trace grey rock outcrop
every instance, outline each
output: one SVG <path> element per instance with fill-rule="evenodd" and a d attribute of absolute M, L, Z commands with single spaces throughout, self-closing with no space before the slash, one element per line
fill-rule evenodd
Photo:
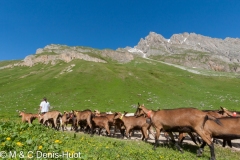
<path fill-rule="evenodd" d="M 132 60 L 133 60 L 133 55 L 130 53 L 126 51 L 124 52 L 120 52 L 112 50 L 99 50 L 87 47 L 71 47 L 64 45 L 59 45 L 53 44 L 43 47 L 45 48 L 40 48 L 36 50 L 36 54 L 27 56 L 25 58 L 23 61 L 15 64 L 6 66 L 0 69 L 7 68 L 17 66 L 29 66 L 31 67 L 39 63 L 48 64 L 54 65 L 60 61 L 63 61 L 67 63 L 70 62 L 75 59 L 81 59 L 87 61 L 98 62 L 103 63 L 107 63 L 107 61 L 103 59 L 105 58 L 109 58 L 116 61 L 120 63 L 126 63 Z"/>
<path fill-rule="evenodd" d="M 194 67 L 202 69 L 209 69 L 217 71 L 235 72 L 239 72 L 240 68 L 240 38 L 229 38 L 221 39 L 208 37 L 193 33 L 188 33 L 176 34 L 172 35 L 170 39 L 165 39 L 162 35 L 152 32 L 150 32 L 148 36 L 145 37 L 145 39 L 141 38 L 138 44 L 133 48 L 141 51 L 148 57 L 154 57 L 158 55 L 158 59 L 166 62 L 185 66 L 190 67 Z M 129 51 L 129 48 L 125 48 L 125 49 Z M 138 51 L 139 55 L 142 54 Z"/>
<path fill-rule="evenodd" d="M 101 54 L 103 57 L 107 57 L 111 58 L 111 59 L 119 62 L 120 63 L 125 63 L 129 62 L 134 59 L 133 55 L 128 52 L 124 51 L 126 52 L 121 52 L 110 50 L 103 50 L 101 53 Z"/>
<path fill-rule="evenodd" d="M 57 62 L 62 61 L 66 62 L 67 63 L 75 59 L 80 59 L 88 61 L 97 62 L 106 63 L 106 61 L 98 58 L 89 56 L 88 54 L 84 54 L 83 49 L 78 48 L 74 47 L 63 46 L 59 45 L 53 45 L 55 44 L 51 45 L 48 45 L 42 49 L 41 48 L 36 50 L 36 55 L 32 55 L 25 57 L 22 64 L 20 65 L 27 66 L 32 66 L 38 63 L 49 64 L 55 65 Z M 85 52 L 89 52 L 89 49 L 86 49 Z M 46 54 L 43 53 L 48 53 Z"/>

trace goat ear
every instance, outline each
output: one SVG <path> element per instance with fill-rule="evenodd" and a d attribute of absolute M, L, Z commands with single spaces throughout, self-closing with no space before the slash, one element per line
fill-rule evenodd
<path fill-rule="evenodd" d="M 224 111 L 228 111 L 227 108 L 223 108 Z"/>

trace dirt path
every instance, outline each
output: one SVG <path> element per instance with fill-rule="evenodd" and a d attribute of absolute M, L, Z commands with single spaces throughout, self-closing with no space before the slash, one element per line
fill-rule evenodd
<path fill-rule="evenodd" d="M 236 139 L 238 140 L 234 140 L 230 141 L 232 142 L 232 147 L 231 149 L 235 151 L 239 151 L 240 153 L 240 139 Z M 142 135 L 140 131 L 136 131 L 132 137 L 131 136 L 131 140 L 137 140 L 141 141 Z M 183 142 L 183 144 L 186 143 L 184 144 L 188 143 L 186 144 L 196 145 L 191 139 L 188 135 L 187 138 L 186 136 Z M 161 133 L 159 138 L 159 142 L 160 144 L 165 143 L 167 143 L 167 139 L 166 138 L 163 134 L 164 133 Z M 148 142 L 153 143 L 155 143 L 154 136 L 155 133 L 151 134 L 150 132 L 149 137 L 149 138 Z M 217 139 L 217 145 L 215 142 L 215 146 L 216 145 L 222 146 L 223 141 L 219 139 Z M 119 138 L 120 140 L 120 136 L 121 137 L 119 133 L 116 133 L 115 138 Z M 73 132 L 75 131 L 70 131 L 70 126 L 68 129 L 68 132 Z M 226 148 L 230 148 L 230 147 L 226 145 L 225 149 Z M 125 136 L 123 140 L 126 140 L 127 139 Z M 113 133 L 113 130 L 111 130 L 111 133 Z M 78 132 L 80 134 L 84 132 Z M 174 139 L 177 141 L 177 138 Z"/>
<path fill-rule="evenodd" d="M 232 148 L 230 149 L 237 151 L 239 151 L 240 153 L 240 139 L 236 140 L 232 140 L 231 143 L 232 141 Z M 189 136 L 185 137 L 185 138 L 183 142 L 183 144 L 185 143 L 193 145 L 197 145 L 191 140 L 190 136 Z M 159 136 L 159 141 L 160 145 L 162 143 L 166 143 L 167 141 L 165 136 L 161 133 L 160 138 Z M 140 132 L 136 134 L 132 137 L 131 138 L 131 139 L 136 140 L 141 140 L 141 138 L 142 134 Z M 150 136 L 149 134 L 150 140 L 147 141 L 153 143 L 155 142 L 154 137 L 151 133 Z M 223 142 L 221 139 L 217 139 L 217 143 L 214 144 L 217 145 L 222 146 Z M 230 147 L 226 145 L 225 148 L 230 148 Z M 179 139 L 175 138 L 176 141 Z"/>

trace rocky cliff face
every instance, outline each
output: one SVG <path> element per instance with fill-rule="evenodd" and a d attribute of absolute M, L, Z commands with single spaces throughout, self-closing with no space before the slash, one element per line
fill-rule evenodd
<path fill-rule="evenodd" d="M 134 49 L 137 50 L 134 52 L 141 55 L 144 54 L 148 57 L 158 57 L 158 59 L 169 63 L 179 64 L 184 66 L 197 68 L 204 69 L 209 69 L 217 71 L 240 72 L 240 38 L 233 39 L 235 38 L 218 39 L 204 36 L 193 33 L 189 33 L 177 34 L 172 35 L 170 39 L 166 39 L 161 35 L 150 31 L 150 34 L 144 38 L 140 39 L 139 43 L 133 48 L 124 48 L 130 52 Z"/>
<path fill-rule="evenodd" d="M 84 47 L 72 47 L 61 45 L 52 44 L 50 45 L 45 46 L 47 47 L 36 49 L 36 54 L 27 56 L 23 61 L 12 65 L 5 66 L 4 68 L 7 68 L 17 66 L 29 66 L 31 67 L 39 63 L 48 64 L 54 65 L 60 61 L 63 61 L 67 63 L 75 59 L 81 59 L 87 61 L 98 62 L 102 63 L 106 63 L 108 62 L 102 58 L 109 58 L 116 61 L 120 63 L 126 63 L 132 60 L 133 60 L 133 55 L 130 53 L 126 51 L 124 52 L 120 52 L 112 50 L 100 50 Z"/>
<path fill-rule="evenodd" d="M 22 65 L 27 66 L 32 66 L 38 63 L 50 64 L 54 65 L 55 64 L 59 61 L 69 62 L 75 59 L 80 59 L 88 61 L 105 63 L 107 62 L 103 60 L 98 58 L 89 56 L 88 54 L 84 54 L 84 53 L 89 52 L 93 52 L 97 55 L 97 51 L 92 51 L 89 49 L 84 49 L 80 48 L 63 46 L 59 45 L 49 45 L 43 48 L 37 49 L 37 50 L 35 55 L 31 55 L 24 58 Z"/>

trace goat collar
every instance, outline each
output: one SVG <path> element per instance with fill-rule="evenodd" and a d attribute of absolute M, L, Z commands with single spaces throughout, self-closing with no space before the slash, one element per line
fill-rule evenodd
<path fill-rule="evenodd" d="M 123 116 L 122 114 L 120 118 L 122 121 Z"/>
<path fill-rule="evenodd" d="M 151 118 L 152 109 L 151 111 L 150 109 L 147 113 L 148 118 Z"/>

